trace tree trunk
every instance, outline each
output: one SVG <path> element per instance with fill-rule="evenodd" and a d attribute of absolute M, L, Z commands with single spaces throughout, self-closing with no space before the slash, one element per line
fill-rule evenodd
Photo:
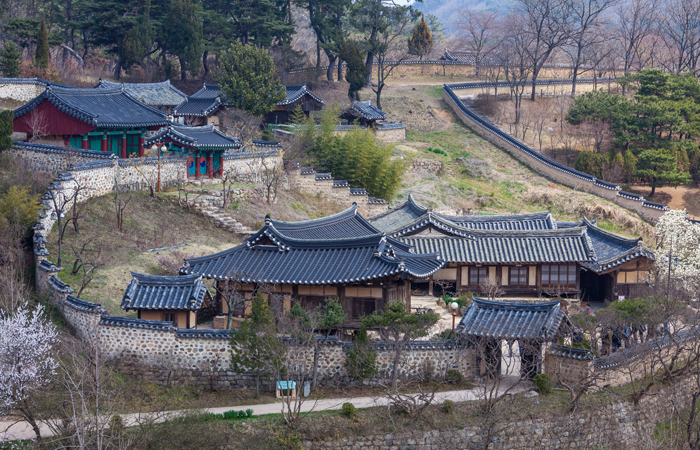
<path fill-rule="evenodd" d="M 319 357 L 319 344 L 317 339 L 315 345 L 314 349 L 313 370 L 312 380 L 311 387 L 312 390 L 316 388 L 317 384 L 318 367 Z"/>
<path fill-rule="evenodd" d="M 187 73 L 184 62 L 181 57 L 179 59 L 181 71 L 181 79 L 182 81 L 186 81 L 187 77 Z"/>
<path fill-rule="evenodd" d="M 343 81 L 342 62 L 343 64 L 342 58 L 338 57 L 337 74 L 337 81 L 339 82 Z"/>
<path fill-rule="evenodd" d="M 121 68 L 123 60 L 121 56 L 118 59 L 116 64 L 114 68 L 114 72 L 113 75 L 115 79 L 119 79 L 120 78 Z"/>
<path fill-rule="evenodd" d="M 257 370 L 255 376 L 255 398 L 257 399 L 259 396 L 259 387 L 260 375 L 259 370 Z"/>
<path fill-rule="evenodd" d="M 653 198 L 655 194 L 656 184 L 654 183 L 652 183 L 651 186 L 652 189 L 650 195 L 649 193 L 649 198 Z"/>
<path fill-rule="evenodd" d="M 203 81 L 207 81 L 206 80 L 209 74 L 210 70 L 208 63 L 208 58 L 209 50 L 205 50 L 203 53 L 202 59 L 203 69 L 204 67 Z"/>
<path fill-rule="evenodd" d="M 398 378 L 398 369 L 402 354 L 403 346 L 403 341 L 396 343 L 397 347 L 395 350 L 394 365 L 392 372 L 392 389 L 396 389 L 397 382 Z"/>
<path fill-rule="evenodd" d="M 381 109 L 381 93 L 384 86 L 384 84 L 380 82 L 377 87 L 376 94 L 376 98 L 377 108 L 380 109 Z"/>
<path fill-rule="evenodd" d="M 334 76 L 333 78 L 335 66 L 336 56 L 331 54 L 327 52 L 328 60 L 329 58 L 329 63 L 326 74 L 327 78 L 327 80 L 333 82 L 334 80 Z"/>

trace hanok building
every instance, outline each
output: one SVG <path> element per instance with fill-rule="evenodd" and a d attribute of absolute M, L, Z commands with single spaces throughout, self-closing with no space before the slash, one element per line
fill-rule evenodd
<path fill-rule="evenodd" d="M 118 83 L 100 79 L 95 88 L 110 89 L 123 89 L 133 97 L 147 105 L 157 109 L 167 114 L 171 114 L 174 108 L 185 100 L 187 96 L 172 85 L 169 80 L 157 83 Z"/>
<path fill-rule="evenodd" d="M 165 114 L 141 102 L 122 89 L 92 89 L 60 88 L 49 85 L 44 92 L 28 103 L 14 111 L 13 131 L 27 134 L 27 141 L 34 135 L 46 142 L 62 146 L 108 152 L 122 158 L 144 155 L 144 140 L 147 130 L 156 130 L 168 124 Z"/>
<path fill-rule="evenodd" d="M 241 146 L 240 140 L 225 134 L 216 129 L 213 124 L 197 127 L 170 124 L 155 135 L 144 140 L 147 146 L 158 145 L 165 145 L 171 155 L 187 157 L 187 176 L 199 179 L 203 176 L 213 179 L 215 175 L 222 176 L 224 163 L 224 154 L 228 151 L 238 150 Z"/>
<path fill-rule="evenodd" d="M 445 61 L 465 63 L 475 65 L 487 65 L 496 66 L 501 64 L 501 63 L 496 55 L 479 55 L 475 52 L 458 50 L 448 51 L 447 48 L 439 59 L 441 61 Z"/>
<path fill-rule="evenodd" d="M 173 322 L 174 326 L 178 328 L 195 328 L 197 323 L 197 313 L 202 307 L 206 301 L 211 301 L 211 297 L 200 276 L 157 276 L 145 275 L 132 272 L 132 280 L 127 287 L 120 307 L 127 311 L 136 310 L 139 319 Z"/>
<path fill-rule="evenodd" d="M 276 104 L 276 109 L 266 114 L 265 119 L 266 123 L 271 124 L 284 124 L 289 122 L 292 114 L 296 108 L 300 106 L 305 115 L 308 117 L 312 111 L 319 111 L 323 108 L 324 102 L 322 99 L 315 95 L 307 88 L 306 84 L 300 85 L 289 85 L 285 86 L 286 90 L 286 99 Z"/>
<path fill-rule="evenodd" d="M 631 294 L 644 285 L 653 257 L 653 253 L 642 244 L 641 239 L 633 240 L 620 237 L 599 228 L 585 217 L 582 222 L 557 222 L 549 212 L 501 216 L 452 216 L 438 213 L 418 205 L 410 195 L 408 201 L 396 208 L 368 219 L 378 229 L 410 245 L 420 254 L 438 252 L 447 265 L 428 279 L 414 285 L 428 291 L 432 296 L 436 284 L 443 290 L 455 292 L 483 292 L 490 284 L 492 289 L 497 285 L 507 296 L 544 296 L 577 298 L 589 301 L 612 301 Z"/>
<path fill-rule="evenodd" d="M 366 101 L 354 101 L 351 106 L 340 114 L 339 118 L 348 121 L 351 125 L 356 123 L 364 127 L 368 127 L 375 126 L 377 122 L 385 120 L 387 116 L 383 111 L 371 103 L 371 99 Z"/>
<path fill-rule="evenodd" d="M 417 254 L 412 252 L 410 246 L 380 232 L 356 212 L 358 208 L 354 205 L 344 212 L 325 218 L 293 223 L 278 221 L 266 217 L 265 226 L 241 245 L 219 253 L 198 258 L 186 259 L 180 273 L 216 280 L 219 302 L 222 292 L 226 292 L 235 284 L 239 285 L 238 291 L 249 299 L 258 288 L 268 295 L 275 295 L 288 307 L 291 300 L 300 301 L 304 306 L 313 308 L 328 298 L 338 298 L 346 313 L 347 319 L 342 328 L 346 330 L 357 329 L 361 317 L 382 309 L 389 302 L 401 300 L 410 308 L 412 280 L 423 279 L 432 275 L 444 265 L 437 254 Z M 245 311 L 241 309 L 233 312 L 241 317 Z M 228 312 L 222 301 L 222 312 Z"/>
<path fill-rule="evenodd" d="M 527 303 L 493 301 L 475 297 L 472 303 L 467 309 L 455 331 L 458 337 L 466 338 L 475 350 L 474 354 L 476 358 L 475 365 L 478 369 L 480 376 L 492 378 L 510 374 L 517 365 L 510 359 L 511 363 L 510 367 L 502 367 L 502 341 L 508 342 L 510 349 L 516 341 L 520 351 L 511 353 L 520 355 L 520 376 L 531 378 L 541 371 L 541 356 L 543 344 L 567 333 L 569 323 L 558 301 Z"/>

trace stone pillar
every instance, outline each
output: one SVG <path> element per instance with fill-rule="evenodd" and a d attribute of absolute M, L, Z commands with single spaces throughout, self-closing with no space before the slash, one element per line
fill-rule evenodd
<path fill-rule="evenodd" d="M 81 144 L 81 148 L 84 149 L 89 149 L 89 144 L 88 137 L 89 136 L 85 135 L 82 137 Z"/>
<path fill-rule="evenodd" d="M 195 167 L 195 179 L 200 179 L 200 167 L 199 154 L 195 153 L 194 157 Z"/>
<path fill-rule="evenodd" d="M 208 153 L 207 151 L 207 175 L 209 179 L 213 178 L 213 152 L 209 151 Z"/>
<path fill-rule="evenodd" d="M 108 143 L 107 139 L 107 135 L 106 133 L 102 135 L 101 147 L 101 151 L 103 152 L 107 152 L 108 148 L 107 143 Z"/>
<path fill-rule="evenodd" d="M 220 163 L 219 176 L 222 177 L 223 177 L 224 169 L 224 158 L 223 153 L 221 153 L 220 158 Z"/>
<path fill-rule="evenodd" d="M 121 158 L 126 159 L 127 157 L 127 146 L 126 135 L 124 132 L 121 136 Z"/>
<path fill-rule="evenodd" d="M 143 157 L 144 155 L 144 137 L 143 133 L 141 133 L 139 134 L 138 145 L 138 153 L 139 157 Z"/>

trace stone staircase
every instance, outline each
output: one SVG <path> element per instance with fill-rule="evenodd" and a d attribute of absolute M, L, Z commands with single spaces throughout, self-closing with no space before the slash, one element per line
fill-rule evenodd
<path fill-rule="evenodd" d="M 226 230 L 246 237 L 253 235 L 255 231 L 239 222 L 231 215 L 220 208 L 213 206 L 200 206 L 194 205 L 193 209 L 201 214 L 212 222 L 218 228 L 222 228 Z"/>

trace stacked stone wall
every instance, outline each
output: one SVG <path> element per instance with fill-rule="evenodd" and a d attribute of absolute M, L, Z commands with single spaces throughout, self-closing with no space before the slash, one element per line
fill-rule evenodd
<path fill-rule="evenodd" d="M 514 144 L 514 139 L 492 125 L 486 125 L 459 100 L 453 92 L 451 87 L 446 85 L 443 91 L 443 97 L 446 102 L 463 122 L 483 138 L 509 153 L 534 171 L 565 186 L 595 194 L 612 201 L 619 205 L 638 213 L 641 217 L 651 222 L 655 222 L 668 210 L 667 206 L 647 202 L 640 196 L 635 200 L 621 194 L 620 187 L 614 184 L 598 181 L 594 177 L 582 178 L 575 175 L 570 171 L 562 170 L 559 165 L 540 155 L 536 157 L 536 150 L 524 151 L 521 147 Z"/>
<path fill-rule="evenodd" d="M 3 79 L 0 82 L 0 98 L 17 100 L 18 101 L 28 102 L 44 92 L 46 88 L 46 84 L 40 80 L 32 79 Z"/>
<path fill-rule="evenodd" d="M 603 404 L 596 408 L 579 409 L 573 413 L 544 418 L 534 417 L 519 421 L 498 423 L 490 434 L 483 429 L 473 425 L 457 429 L 446 429 L 418 430 L 376 435 L 356 434 L 318 441 L 305 441 L 304 448 L 316 450 L 349 450 L 362 449 L 385 450 L 432 450 L 488 448 L 492 450 L 529 450 L 536 449 L 559 450 L 664 448 L 660 439 L 652 439 L 658 429 L 658 424 L 674 413 L 679 401 L 687 401 L 694 389 L 691 379 L 652 395 L 646 396 L 636 405 L 628 401 L 620 401 Z"/>

